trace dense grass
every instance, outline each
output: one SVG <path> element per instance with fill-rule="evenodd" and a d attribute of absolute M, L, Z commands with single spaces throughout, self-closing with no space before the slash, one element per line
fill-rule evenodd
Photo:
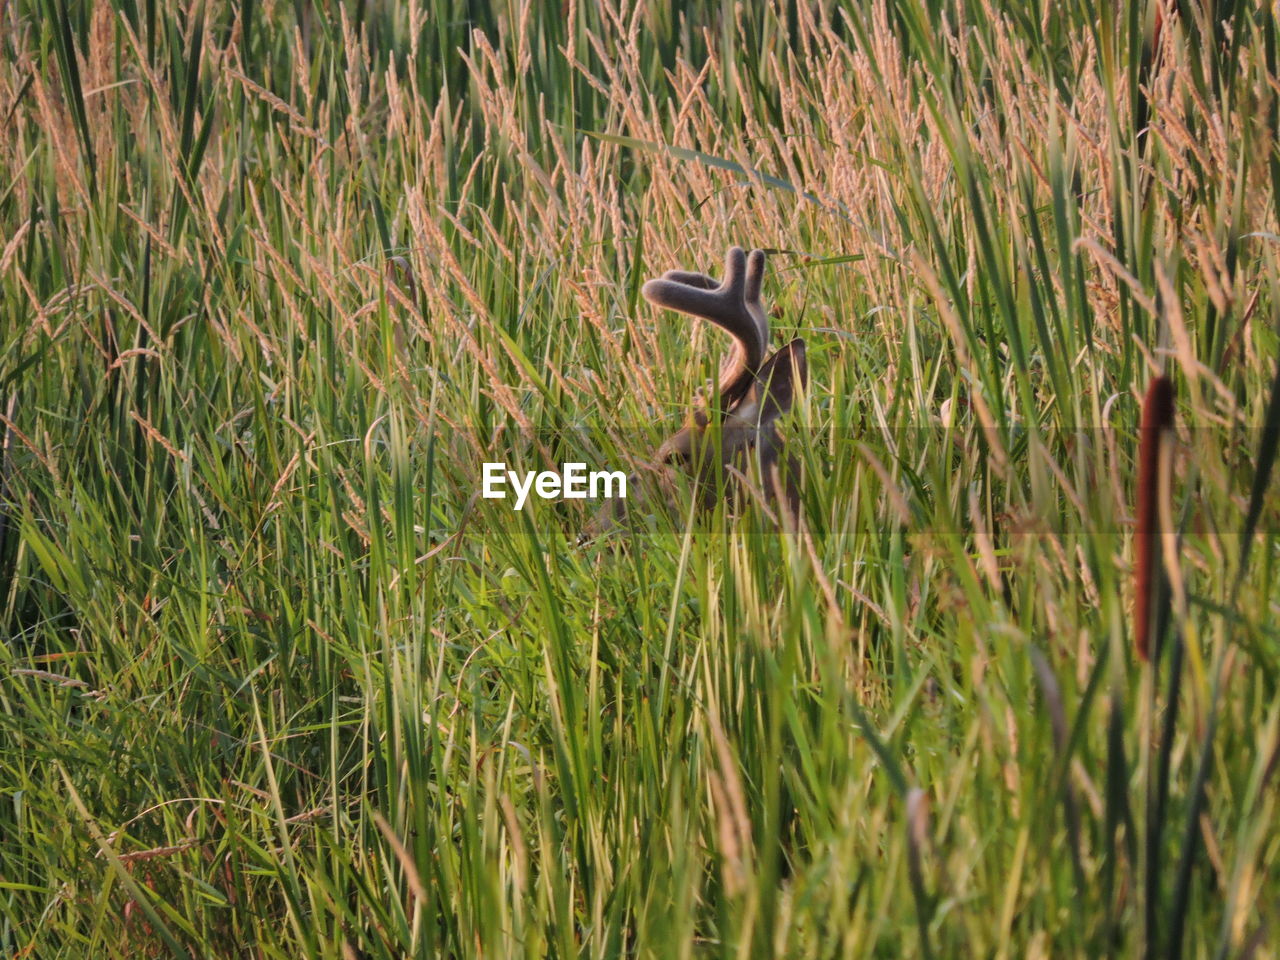
<path fill-rule="evenodd" d="M 17 0 L 0 6 L 0 632 L 0 955 L 17 957 L 792 956 L 1276 958 L 1280 900 L 1277 501 L 1268 484 L 1280 426 L 1277 325 L 1280 314 L 1280 57 L 1274 11 L 1256 3 L 1052 3 L 1001 10 L 975 0 L 688 8 L 396 3 L 185 5 Z M 780 536 L 762 510 L 653 518 L 649 533 L 578 547 L 583 511 L 538 502 L 522 513 L 476 497 L 481 459 L 543 469 L 584 445 L 612 465 L 641 458 L 673 428 L 716 363 L 722 340 L 638 299 L 639 283 L 671 266 L 716 268 L 728 243 L 769 248 L 777 343 L 799 334 L 810 344 L 810 391 L 786 427 L 807 468 L 805 528 Z M 1156 656 L 1144 663 L 1133 650 L 1133 515 L 1141 396 L 1159 369 L 1176 383 L 1178 437 L 1167 491 Z M 418 283 L 410 295 L 383 280 L 389 256 L 408 257 Z"/>

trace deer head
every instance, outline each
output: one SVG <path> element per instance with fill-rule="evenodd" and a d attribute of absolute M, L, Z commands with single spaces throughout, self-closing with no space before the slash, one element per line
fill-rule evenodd
<path fill-rule="evenodd" d="M 795 516 L 799 505 L 794 462 L 783 456 L 783 444 L 776 430 L 776 421 L 791 408 L 798 387 L 803 388 L 807 377 L 804 340 L 796 339 L 769 356 L 769 315 L 760 297 L 767 254 L 757 249 L 748 254 L 737 245 L 728 249 L 722 282 L 702 273 L 673 270 L 645 283 L 641 291 L 648 302 L 712 323 L 732 336 L 732 348 L 720 371 L 715 403 L 699 396 L 684 427 L 666 440 L 653 455 L 654 467 L 681 469 L 705 481 L 729 464 L 748 474 L 754 457 L 766 496 Z M 582 536 L 586 540 L 608 529 L 622 517 L 623 501 L 612 501 L 594 518 Z M 704 503 L 715 498 L 715 484 L 703 485 Z"/>

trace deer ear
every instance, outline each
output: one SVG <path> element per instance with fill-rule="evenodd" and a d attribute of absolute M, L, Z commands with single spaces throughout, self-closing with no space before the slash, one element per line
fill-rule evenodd
<path fill-rule="evenodd" d="M 770 423 L 790 410 L 798 390 L 803 390 L 807 382 L 807 367 L 805 342 L 801 339 L 795 339 L 772 355 L 761 367 L 757 375 L 757 390 L 761 400 L 759 419 L 761 426 Z"/>

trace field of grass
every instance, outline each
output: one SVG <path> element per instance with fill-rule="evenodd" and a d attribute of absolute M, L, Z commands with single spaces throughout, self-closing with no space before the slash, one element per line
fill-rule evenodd
<path fill-rule="evenodd" d="M 0 958 L 327 957 L 1280 958 L 1280 497 L 1269 482 L 1280 433 L 1280 36 L 1273 4 L 1209 0 L 1011 4 L 966 0 L 668 5 L 560 2 L 145 3 L 8 0 L 0 14 Z M 810 385 L 783 428 L 804 466 L 804 524 L 784 534 L 757 504 L 702 514 L 636 511 L 643 528 L 578 545 L 590 505 L 479 500 L 481 461 L 545 470 L 568 458 L 634 466 L 678 426 L 727 345 L 722 334 L 646 304 L 639 285 L 671 266 L 716 271 L 729 244 L 767 248 L 775 343 L 806 338 Z M 1134 650 L 1134 525 L 1141 397 L 1162 370 L 1176 387 L 1176 434 L 1159 494 L 1157 635 L 1149 661 Z M 395 256 L 412 264 L 414 287 L 386 281 Z"/>

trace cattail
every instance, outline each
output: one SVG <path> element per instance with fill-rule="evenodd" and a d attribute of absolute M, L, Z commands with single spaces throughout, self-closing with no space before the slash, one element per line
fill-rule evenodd
<path fill-rule="evenodd" d="M 1166 376 L 1158 376 L 1151 381 L 1144 400 L 1139 439 L 1139 466 L 1137 498 L 1135 621 L 1135 643 L 1138 655 L 1144 661 L 1149 659 L 1151 626 L 1159 525 L 1159 478 L 1161 445 L 1165 432 L 1173 427 L 1174 404 L 1172 383 Z"/>

